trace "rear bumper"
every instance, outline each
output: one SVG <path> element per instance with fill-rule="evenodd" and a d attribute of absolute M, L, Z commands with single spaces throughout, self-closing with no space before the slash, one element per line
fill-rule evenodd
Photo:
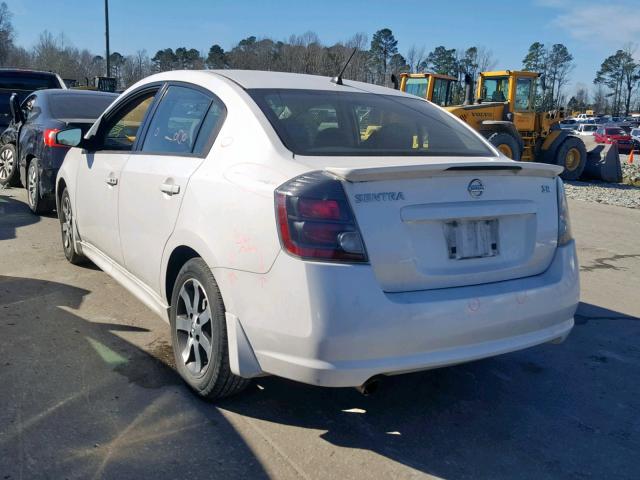
<path fill-rule="evenodd" d="M 492 356 L 566 338 L 574 324 L 573 318 L 579 299 L 579 280 L 575 244 L 557 249 L 552 265 L 543 274 L 521 279 L 474 286 L 425 291 L 388 294 L 381 291 L 369 266 L 332 265 L 303 262 L 281 253 L 268 275 L 234 274 L 231 284 L 222 269 L 215 273 L 223 288 L 223 296 L 252 295 L 251 301 L 231 301 L 234 316 L 238 319 L 245 340 L 240 348 L 244 351 L 250 349 L 256 368 L 251 375 L 264 372 L 315 385 L 339 387 L 360 385 L 373 376 L 394 374 L 440 367 Z M 237 347 L 230 344 L 230 351 L 238 351 Z"/>

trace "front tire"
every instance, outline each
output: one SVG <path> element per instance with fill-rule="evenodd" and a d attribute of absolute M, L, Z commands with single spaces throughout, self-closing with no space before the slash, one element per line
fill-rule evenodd
<path fill-rule="evenodd" d="M 61 196 L 60 205 L 58 216 L 60 221 L 63 247 L 65 256 L 70 263 L 77 265 L 84 263 L 87 258 L 75 251 L 75 231 L 74 220 L 70 197 L 67 189 L 65 188 Z"/>
<path fill-rule="evenodd" d="M 564 172 L 560 175 L 563 180 L 577 180 L 581 177 L 586 165 L 587 154 L 585 145 L 581 139 L 574 137 L 567 137 L 558 148 L 555 157 L 555 164 L 564 167 Z"/>
<path fill-rule="evenodd" d="M 232 373 L 230 368 L 224 304 L 217 283 L 206 263 L 200 258 L 195 258 L 188 261 L 181 269 L 174 284 L 170 310 L 170 321 L 175 362 L 178 371 L 187 384 L 201 396 L 214 400 L 238 393 L 248 385 L 250 381 Z"/>
<path fill-rule="evenodd" d="M 0 149 L 0 186 L 5 187 L 16 186 L 19 184 L 17 159 L 15 146 L 12 144 L 4 144 Z"/>
<path fill-rule="evenodd" d="M 53 200 L 50 196 L 44 197 L 41 194 L 39 185 L 40 181 L 39 166 L 39 161 L 37 158 L 33 158 L 29 164 L 26 181 L 26 187 L 28 195 L 28 204 L 33 213 L 40 215 L 41 214 L 49 213 L 54 210 L 55 205 Z"/>

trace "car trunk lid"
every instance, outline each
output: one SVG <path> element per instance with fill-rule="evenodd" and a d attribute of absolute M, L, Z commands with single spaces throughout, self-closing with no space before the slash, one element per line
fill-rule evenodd
<path fill-rule="evenodd" d="M 414 159 L 385 164 L 383 159 L 359 160 L 337 166 L 325 166 L 324 170 L 341 179 L 363 237 L 371 265 L 383 291 L 396 292 L 454 287 L 501 281 L 536 275 L 547 269 L 552 260 L 557 243 L 557 196 L 555 178 L 562 171 L 561 167 L 539 163 L 492 159 L 439 158 L 427 163 L 420 163 Z"/>

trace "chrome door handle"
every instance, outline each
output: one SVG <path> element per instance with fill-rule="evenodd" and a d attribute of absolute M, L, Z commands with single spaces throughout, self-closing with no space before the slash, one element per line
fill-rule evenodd
<path fill-rule="evenodd" d="M 114 186 L 118 184 L 118 179 L 115 177 L 109 177 L 106 179 L 106 183 L 111 186 Z"/>
<path fill-rule="evenodd" d="M 171 195 L 179 194 L 180 190 L 180 186 L 175 184 L 164 183 L 160 185 L 160 190 L 164 193 Z"/>

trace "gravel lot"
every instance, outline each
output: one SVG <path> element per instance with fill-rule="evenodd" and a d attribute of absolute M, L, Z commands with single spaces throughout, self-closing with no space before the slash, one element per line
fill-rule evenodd
<path fill-rule="evenodd" d="M 568 197 L 579 200 L 633 208 L 640 208 L 640 187 L 622 184 L 617 184 L 591 181 L 591 182 L 574 181 L 565 183 L 565 189 Z M 627 168 L 626 163 L 629 156 L 621 154 L 620 158 L 623 165 L 623 169 Z M 640 154 L 636 156 L 636 162 L 640 162 Z"/>

